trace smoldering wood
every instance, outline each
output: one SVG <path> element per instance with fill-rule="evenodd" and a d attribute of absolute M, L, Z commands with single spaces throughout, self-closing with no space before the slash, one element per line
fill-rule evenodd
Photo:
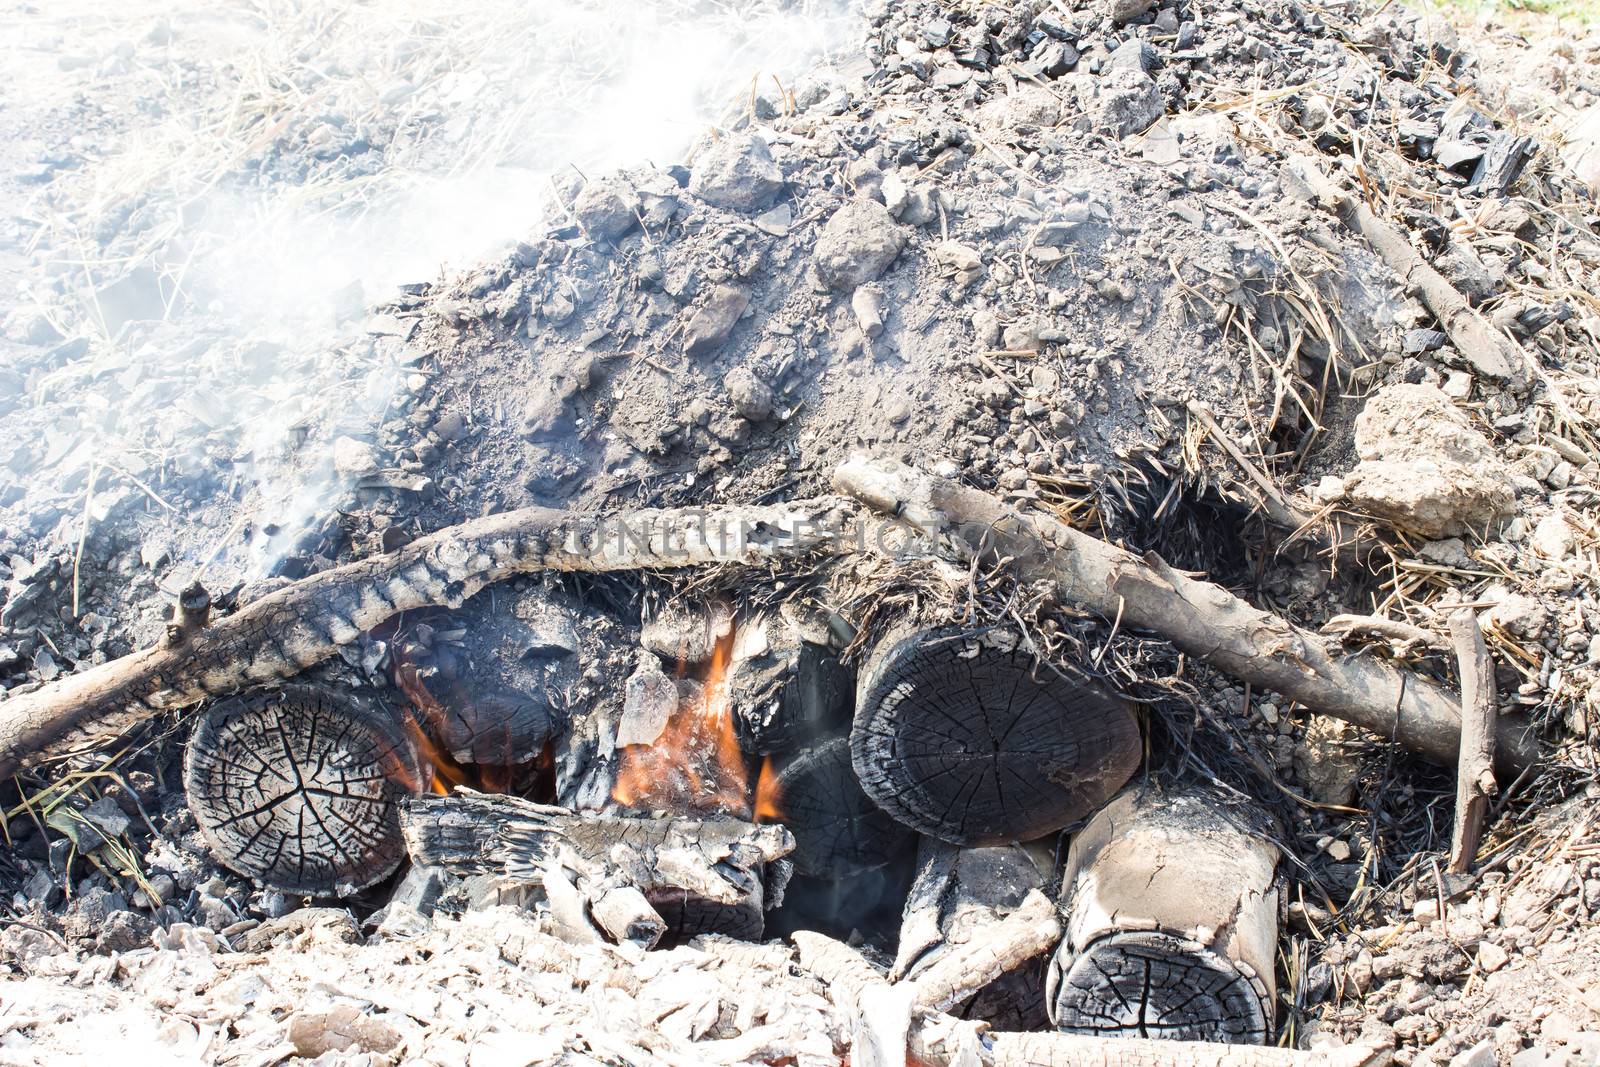
<path fill-rule="evenodd" d="M 1137 721 L 1130 707 L 1085 679 L 1070 678 L 1038 661 L 1011 630 L 914 627 L 895 631 L 876 646 L 863 665 L 850 744 L 855 767 L 865 793 L 899 821 L 921 833 L 958 845 L 975 846 L 1034 839 L 1063 828 L 1105 802 L 1134 772 L 1142 755 Z"/>
<path fill-rule="evenodd" d="M 1370 656 L 1341 657 L 1322 637 L 1254 607 L 1220 587 L 1174 570 L 1153 554 L 1142 558 L 1042 514 L 1020 512 L 990 495 L 891 461 L 853 458 L 836 469 L 835 486 L 875 509 L 932 535 L 946 536 L 958 551 L 991 563 L 1004 562 L 1022 581 L 1054 583 L 1056 600 L 1093 612 L 1126 628 L 1151 632 L 1241 680 L 1288 697 L 1311 709 L 1369 729 L 1441 764 L 1454 765 L 1459 748 L 1462 712 L 1456 698 L 1428 678 Z M 1539 741 L 1525 716 L 1508 715 L 1498 718 L 1496 749 L 1499 771 L 1515 776 L 1539 761 Z"/>
<path fill-rule="evenodd" d="M 868 798 L 857 779 L 847 738 L 839 737 L 808 748 L 782 764 L 775 780 L 776 801 L 781 811 L 781 820 L 795 836 L 794 864 L 799 873 L 825 879 L 841 879 L 909 857 L 915 836 Z"/>
<path fill-rule="evenodd" d="M 345 565 L 296 581 L 173 645 L 163 644 L 72 674 L 40 689 L 0 701 L 0 779 L 45 759 L 91 750 L 154 714 L 254 687 L 279 683 L 324 660 L 397 613 L 427 607 L 456 607 L 487 585 L 514 575 L 545 570 L 576 572 L 682 568 L 714 563 L 759 564 L 797 555 L 816 547 L 816 530 L 837 526 L 828 520 L 840 502 L 816 499 L 787 505 L 628 511 L 609 516 L 532 508 L 477 519 L 424 536 L 395 551 Z"/>
<path fill-rule="evenodd" d="M 794 837 L 780 824 L 759 825 L 721 816 L 699 818 L 625 817 L 552 807 L 513 797 L 462 790 L 450 795 L 413 797 L 402 807 L 401 826 L 412 861 L 440 866 L 461 874 L 489 874 L 514 882 L 541 884 L 545 864 L 557 857 L 596 882 L 631 886 L 640 891 L 671 933 L 686 936 L 696 933 L 724 933 L 734 936 L 759 936 L 764 909 L 779 904 L 789 876 Z"/>
<path fill-rule="evenodd" d="M 1497 788 L 1493 772 L 1497 703 L 1494 667 L 1482 630 L 1473 609 L 1463 607 L 1451 614 L 1448 622 L 1456 654 L 1462 690 L 1463 721 L 1449 869 L 1453 873 L 1467 873 L 1476 857 L 1489 804 Z"/>
<path fill-rule="evenodd" d="M 1050 967 L 1047 993 L 1051 1017 L 1060 1030 L 1071 1033 L 1262 1045 L 1271 1034 L 1278 913 L 1277 849 L 1208 794 L 1194 789 L 1171 793 L 1136 784 L 1103 809 L 1073 838 L 1061 884 L 1066 933 Z"/>
<path fill-rule="evenodd" d="M 1323 207 L 1331 212 L 1350 230 L 1360 235 L 1384 263 L 1410 287 L 1415 289 L 1465 359 L 1483 376 L 1510 383 L 1514 388 L 1524 387 L 1528 379 L 1528 361 L 1520 346 L 1496 331 L 1446 278 L 1425 261 L 1401 230 L 1379 217 L 1356 196 L 1341 189 L 1316 162 L 1308 157 L 1291 154 L 1287 161 L 1288 171 L 1311 191 Z M 1492 169 L 1503 173 L 1514 156 L 1508 153 L 1504 161 Z"/>
<path fill-rule="evenodd" d="M 954 959 L 956 967 L 966 968 L 962 950 L 992 941 L 1009 942 L 1005 936 L 995 938 L 995 928 L 1019 910 L 1031 892 L 1037 892 L 1046 884 L 1039 860 L 1048 867 L 1051 858 L 1017 845 L 964 849 L 924 837 L 918 851 L 916 877 L 905 901 L 896 958 L 889 977 L 896 981 L 918 978 L 935 966 Z M 961 1017 L 982 1019 L 998 1029 L 1029 1030 L 1047 1025 L 1042 966 L 1017 966 L 983 987 L 963 1004 L 949 1004 L 946 1009 Z M 1039 933 L 1049 940 L 1035 955 L 1050 951 L 1061 935 L 1053 904 L 1040 916 Z"/>
<path fill-rule="evenodd" d="M 396 723 L 385 715 L 323 688 L 291 686 L 217 702 L 197 720 L 186 755 L 185 780 L 188 802 L 204 837 L 219 861 L 260 885 L 292 894 L 347 895 L 388 877 L 406 856 L 399 823 L 399 801 L 423 786 L 418 756 Z"/>
<path fill-rule="evenodd" d="M 830 647 L 826 621 L 789 602 L 779 609 L 766 611 L 736 622 L 728 671 L 728 693 L 742 749 L 753 754 L 766 755 L 794 750 L 847 726 L 853 705 L 855 677 Z"/>

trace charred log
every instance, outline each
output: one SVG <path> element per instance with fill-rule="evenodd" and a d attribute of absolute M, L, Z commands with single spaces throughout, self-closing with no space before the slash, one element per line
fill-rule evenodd
<path fill-rule="evenodd" d="M 208 844 L 223 863 L 259 884 L 293 894 L 348 895 L 392 874 L 406 854 L 399 826 L 399 799 L 420 789 L 422 778 L 417 755 L 390 717 L 322 689 L 296 686 L 223 701 L 210 708 L 196 723 L 187 754 L 185 776 L 189 805 Z"/>
<path fill-rule="evenodd" d="M 1069 678 L 1034 659 L 1012 632 L 945 629 L 903 631 L 881 642 L 863 668 L 851 744 L 855 767 L 865 793 L 899 821 L 924 834 L 956 845 L 977 846 L 1029 840 L 1057 831 L 1103 804 L 1134 773 L 1141 756 L 1138 724 L 1128 706 L 1087 681 Z"/>
<path fill-rule="evenodd" d="M 880 867 L 908 855 L 914 836 L 869 799 L 862 789 L 852 764 L 848 739 L 841 737 L 807 749 L 785 765 L 776 777 L 771 801 L 782 811 L 778 818 L 790 829 L 796 840 L 794 861 L 797 872 L 818 878 L 837 879 Z"/>
<path fill-rule="evenodd" d="M 919 851 L 916 879 L 906 901 L 896 959 L 889 976 L 895 981 L 915 980 L 962 948 L 992 939 L 996 928 L 1022 906 L 1030 890 L 1039 890 L 1045 883 L 1035 856 L 1019 845 L 963 849 L 925 838 Z M 1042 966 L 1036 960 L 1003 973 L 964 1002 L 947 1009 L 958 1017 L 980 1019 L 1000 1030 L 1033 1030 L 1047 1025 Z"/>
<path fill-rule="evenodd" d="M 735 628 L 728 680 L 730 700 L 743 750 L 762 755 L 793 751 L 842 729 L 848 724 L 854 697 L 855 678 L 829 646 L 827 621 L 809 616 L 799 606 L 792 604 L 739 621 Z"/>
<path fill-rule="evenodd" d="M 422 537 L 394 551 L 329 570 L 287 585 L 173 646 L 162 644 L 73 674 L 47 686 L 0 702 L 0 779 L 44 758 L 89 750 L 159 712 L 287 679 L 330 657 L 380 623 L 404 611 L 427 607 L 457 607 L 486 585 L 519 574 L 541 571 L 597 572 L 645 568 L 681 568 L 714 563 L 757 563 L 806 553 L 816 547 L 816 530 L 830 528 L 837 501 L 812 501 L 783 506 L 634 511 L 605 516 L 533 508 L 481 518 Z"/>
<path fill-rule="evenodd" d="M 634 818 L 568 811 L 507 796 L 490 796 L 463 791 L 447 797 L 417 797 L 406 804 L 401 819 L 407 847 L 414 862 L 438 865 L 462 874 L 490 874 L 519 884 L 542 885 L 547 865 L 557 858 L 594 883 L 632 886 L 643 893 L 670 931 L 684 936 L 710 932 L 759 937 L 763 911 L 781 902 L 795 840 L 781 825 L 759 826 L 731 818 Z"/>
<path fill-rule="evenodd" d="M 1461 710 L 1456 698 L 1425 677 L 1370 656 L 1339 657 L 1323 638 L 1254 607 L 1220 587 L 1176 571 L 1154 556 L 1141 558 L 1043 514 L 1019 512 L 991 495 L 898 464 L 857 458 L 840 465 L 833 478 L 841 490 L 932 535 L 949 537 L 958 552 L 991 562 L 1002 561 L 1023 581 L 1055 583 L 1058 599 L 1133 628 L 1151 631 L 1235 677 L 1284 695 L 1314 710 L 1374 731 L 1440 763 L 1455 764 L 1460 741 Z M 1497 722 L 1496 765 L 1513 776 L 1539 762 L 1538 736 L 1526 716 L 1504 715 Z"/>
<path fill-rule="evenodd" d="M 1167 796 L 1147 787 L 1132 787 L 1097 815 L 1074 837 L 1062 881 L 1066 934 L 1051 964 L 1048 993 L 1051 1015 L 1060 1030 L 1070 1033 L 1262 1045 L 1270 1034 L 1277 927 L 1276 848 L 1223 813 L 1215 799 L 1194 791 Z"/>

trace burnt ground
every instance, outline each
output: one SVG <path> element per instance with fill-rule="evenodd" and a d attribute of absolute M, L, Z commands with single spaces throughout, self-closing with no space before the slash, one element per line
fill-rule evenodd
<path fill-rule="evenodd" d="M 1394 1039 L 1398 1061 L 1444 1063 L 1475 1048 L 1501 1063 L 1593 1058 L 1600 1007 L 1591 997 L 1600 877 L 1588 815 L 1600 622 L 1596 600 L 1594 427 L 1600 335 L 1594 201 L 1561 158 L 1571 116 L 1596 103 L 1596 42 L 1549 31 L 1525 42 L 1407 12 L 1269 1 L 1202 12 L 1180 4 L 873 5 L 857 46 L 791 84 L 759 83 L 677 160 L 632 160 L 618 172 L 565 173 L 543 188 L 546 224 L 480 264 L 361 300 L 360 329 L 293 362 L 282 348 L 195 348 L 222 377 L 271 363 L 273 442 L 246 446 L 223 418 L 213 436 L 185 437 L 201 415 L 142 383 L 147 363 L 176 380 L 207 319 L 133 327 L 139 343 L 16 338 L 0 370 L 25 386 L 1 416 L 14 450 L 1 494 L 8 565 L 0 682 L 13 690 L 153 639 L 170 590 L 205 559 L 224 603 L 273 576 L 294 577 L 475 515 L 534 504 L 591 509 L 772 500 L 826 492 L 831 467 L 856 448 L 910 459 L 1212 576 L 1312 628 L 1343 612 L 1376 613 L 1434 627 L 1450 597 L 1484 608 L 1506 707 L 1535 715 L 1555 753 L 1543 779 L 1507 792 L 1476 880 L 1457 883 L 1438 873 L 1448 841 L 1454 778 L 1332 722 L 1186 666 L 1192 699 L 1157 710 L 1161 773 L 1210 778 L 1269 803 L 1281 822 L 1292 901 L 1282 959 L 1280 1035 L 1289 1044 L 1376 1034 Z M 1303 194 L 1284 163 L 1293 152 L 1352 179 L 1539 369 L 1519 388 L 1481 374 L 1391 271 Z M 1259 520 L 1259 489 L 1188 407 L 1203 404 L 1229 441 L 1306 510 L 1338 507 L 1384 546 L 1365 567 L 1338 565 Z M 190 898 L 154 921 L 198 920 L 222 932 L 289 907 L 158 841 L 147 862 Z M 146 408 L 172 420 L 152 473 L 119 455 L 117 489 L 89 492 L 100 455 L 61 427 L 143 424 Z M 1470 430 L 1459 515 L 1421 517 L 1438 442 L 1459 432 L 1426 416 L 1437 399 Z M 1423 440 L 1365 451 L 1355 420 L 1370 396 L 1406 384 Z M 19 915 L 61 904 L 65 889 L 42 831 L 14 865 Z M 332 491 L 301 475 L 278 490 L 307 511 L 266 505 L 262 456 L 322 471 Z M 1358 461 L 1409 463 L 1410 499 L 1363 493 Z M 171 743 L 143 792 L 166 806 L 166 836 L 194 837 L 169 783 Z M 1520 135 L 1531 139 L 1504 188 L 1476 164 Z M 382 640 L 353 653 L 341 676 L 386 675 Z M 1409 663 L 1452 683 L 1449 658 L 1402 651 Z M 281 405 L 309 395 L 340 399 L 313 411 Z M 78 551 L 86 494 L 95 520 Z"/>

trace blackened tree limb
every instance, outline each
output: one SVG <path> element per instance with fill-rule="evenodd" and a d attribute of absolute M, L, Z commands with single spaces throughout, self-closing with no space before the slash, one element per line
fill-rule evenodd
<path fill-rule="evenodd" d="M 1476 857 L 1489 801 L 1495 790 L 1493 767 L 1495 750 L 1497 711 L 1493 664 L 1480 626 L 1472 608 L 1461 608 L 1450 615 L 1449 626 L 1456 654 L 1462 690 L 1462 724 L 1455 812 L 1449 870 L 1454 873 L 1466 873 Z"/>
<path fill-rule="evenodd" d="M 534 508 L 481 518 L 432 533 L 395 551 L 341 566 L 300 580 L 204 628 L 175 626 L 164 643 L 66 677 L 48 686 L 0 702 L 0 779 L 46 758 L 94 749 L 156 712 L 283 681 L 332 656 L 363 633 L 401 611 L 434 606 L 456 607 L 487 585 L 518 574 L 544 570 L 583 572 L 677 568 L 720 563 L 758 564 L 801 553 L 814 546 L 840 502 L 825 499 L 768 507 L 735 506 L 623 512 L 609 516 Z M 197 611 L 185 615 L 190 625 L 200 621 Z"/>
<path fill-rule="evenodd" d="M 1522 389 L 1528 381 L 1528 358 L 1518 345 L 1496 331 L 1446 278 L 1426 262 L 1401 230 L 1380 218 L 1356 196 L 1341 189 L 1312 158 L 1292 155 L 1287 162 L 1291 173 L 1309 188 L 1324 208 L 1332 212 L 1347 228 L 1362 236 L 1383 262 L 1417 292 L 1465 359 L 1481 374 Z"/>
<path fill-rule="evenodd" d="M 1023 581 L 1055 583 L 1055 598 L 1131 628 L 1157 633 L 1184 651 L 1254 685 L 1280 693 L 1317 712 L 1331 715 L 1391 738 L 1435 762 L 1448 765 L 1457 760 L 1462 718 L 1457 700 L 1435 682 L 1372 656 L 1340 656 L 1323 638 L 1253 606 L 1223 588 L 1176 571 L 1153 554 L 1142 558 L 1043 514 L 1019 512 L 994 496 L 895 462 L 853 458 L 835 470 L 835 487 L 881 512 L 950 539 L 960 551 L 994 562 L 1004 561 Z M 1497 751 L 1502 769 L 1515 775 L 1538 761 L 1538 743 L 1526 719 L 1505 715 L 1498 720 Z"/>

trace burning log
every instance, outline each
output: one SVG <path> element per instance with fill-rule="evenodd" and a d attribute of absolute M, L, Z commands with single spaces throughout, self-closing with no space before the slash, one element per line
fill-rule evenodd
<path fill-rule="evenodd" d="M 1040 893 L 1044 880 L 1033 855 L 1020 845 L 962 849 L 925 837 L 919 850 L 917 875 L 905 904 L 896 960 L 889 976 L 893 981 L 919 980 L 938 967 L 946 968 L 966 950 L 992 944 L 1013 944 L 1028 959 L 1053 949 L 1061 933 L 1054 909 Z M 963 1017 L 981 1019 L 1001 1029 L 1030 1030 L 1046 1025 L 1042 967 L 1007 966 L 999 977 L 973 994 L 964 1005 L 950 1004 L 947 1009 Z M 1036 939 L 1020 943 L 996 934 L 996 929 L 1027 903 L 1032 892 L 1042 909 Z"/>
<path fill-rule="evenodd" d="M 772 778 L 764 778 L 757 791 L 757 817 L 781 820 L 797 839 L 793 860 L 798 873 L 821 878 L 839 879 L 884 865 L 908 854 L 913 835 L 879 808 L 864 793 L 853 769 L 848 739 L 839 737 L 803 751 Z"/>
<path fill-rule="evenodd" d="M 1264 1044 L 1271 1030 L 1278 907 L 1277 848 L 1224 816 L 1215 800 L 1195 792 L 1163 795 L 1147 787 L 1132 787 L 1094 817 L 1073 839 L 1064 873 L 1062 903 L 1067 932 L 1051 964 L 1047 992 L 1052 1018 L 1060 1030 L 1074 1033 L 1250 1044 Z"/>
<path fill-rule="evenodd" d="M 938 628 L 901 631 L 879 643 L 863 667 L 851 744 L 854 764 L 865 793 L 902 823 L 926 835 L 958 845 L 975 846 L 1030 840 L 1057 831 L 1103 804 L 1132 774 L 1142 757 L 1138 724 L 1130 707 L 1086 681 L 1069 678 L 1036 661 L 1012 631 Z"/>
<path fill-rule="evenodd" d="M 948 535 L 962 551 L 989 561 L 1005 561 L 1021 580 L 1055 583 L 1057 597 L 1122 625 L 1158 633 L 1180 648 L 1245 681 L 1287 696 L 1308 708 L 1380 733 L 1438 763 L 1454 765 L 1460 741 L 1461 711 L 1457 699 L 1431 680 L 1371 656 L 1337 657 L 1323 638 L 1252 606 L 1222 588 L 1178 572 L 1154 556 L 1139 557 L 1042 514 L 1023 514 L 990 495 L 894 462 L 857 458 L 840 465 L 834 476 L 837 487 L 872 507 L 932 533 Z M 1498 718 L 1496 752 L 1502 770 L 1515 775 L 1538 762 L 1540 745 L 1527 718 L 1508 714 Z"/>
<path fill-rule="evenodd" d="M 325 571 L 291 584 L 192 634 L 185 627 L 200 620 L 187 612 L 161 644 L 73 674 L 40 689 L 0 701 L 0 779 L 44 759 L 89 750 L 158 712 L 282 681 L 336 654 L 338 649 L 399 612 L 437 606 L 456 607 L 485 586 L 517 574 L 541 571 L 598 572 L 645 568 L 672 569 L 715 563 L 763 563 L 815 549 L 816 531 L 837 525 L 828 521 L 838 502 L 823 500 L 768 507 L 740 506 L 670 510 L 643 509 L 610 517 L 533 508 L 473 520 L 418 539 L 397 550 Z"/>
<path fill-rule="evenodd" d="M 802 608 L 788 602 L 778 610 L 739 620 L 735 628 L 729 673 L 730 700 L 743 749 L 761 755 L 793 751 L 848 724 L 854 695 L 854 677 L 829 647 L 827 620 L 806 616 Z"/>
<path fill-rule="evenodd" d="M 297 895 L 347 895 L 389 876 L 405 856 L 398 811 L 400 798 L 422 787 L 418 757 L 396 723 L 385 716 L 323 689 L 293 686 L 218 702 L 197 721 L 187 753 L 185 773 L 188 801 L 204 838 L 222 863 L 262 885 Z"/>
<path fill-rule="evenodd" d="M 757 825 L 726 817 L 686 818 L 630 818 L 551 807 L 508 796 L 461 791 L 446 797 L 415 797 L 402 808 L 401 823 L 407 848 L 415 863 L 441 866 L 461 874 L 488 874 L 526 885 L 543 885 L 547 863 L 559 860 L 596 884 L 631 886 L 641 891 L 671 931 L 681 935 L 712 932 L 752 938 L 760 935 L 764 910 L 780 903 L 791 865 L 785 858 L 794 848 L 794 838 L 780 825 Z"/>

